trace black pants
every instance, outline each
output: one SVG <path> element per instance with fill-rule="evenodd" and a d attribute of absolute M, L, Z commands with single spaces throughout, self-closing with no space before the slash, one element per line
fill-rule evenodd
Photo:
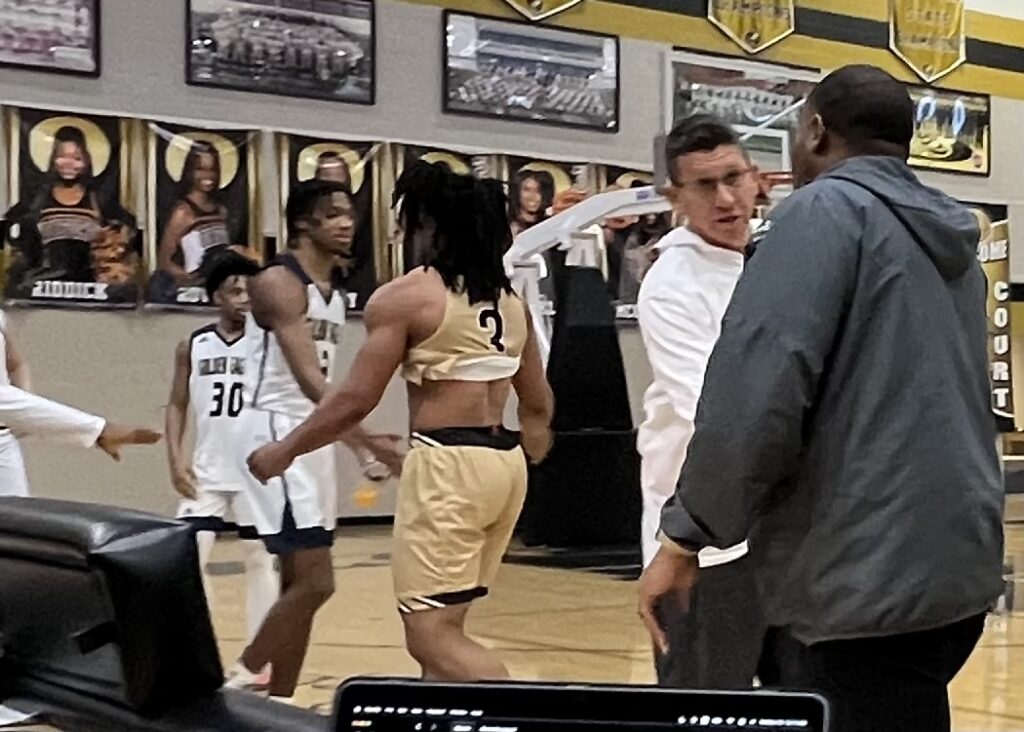
<path fill-rule="evenodd" d="M 668 655 L 654 652 L 659 685 L 674 688 L 732 690 L 751 689 L 763 647 L 766 628 L 758 601 L 758 593 L 750 557 L 746 556 L 733 562 L 700 570 L 700 577 L 691 594 L 689 612 L 684 612 L 667 600 L 657 611 L 668 636 L 670 648 Z"/>
<path fill-rule="evenodd" d="M 786 689 L 818 692 L 830 702 L 832 723 L 831 732 L 949 732 L 951 725 L 948 686 L 969 658 L 982 634 L 986 617 L 982 615 L 940 629 L 898 636 L 827 642 L 807 646 L 794 639 L 785 630 L 773 629 L 769 632 L 760 673 L 764 685 Z"/>

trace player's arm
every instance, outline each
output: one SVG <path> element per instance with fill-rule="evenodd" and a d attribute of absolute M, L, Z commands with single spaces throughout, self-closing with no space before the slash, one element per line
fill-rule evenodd
<path fill-rule="evenodd" d="M 195 479 L 183 456 L 182 444 L 185 432 L 187 415 L 190 401 L 189 380 L 191 373 L 190 347 L 188 341 L 183 341 L 176 347 L 174 373 L 165 418 L 165 428 L 168 464 L 172 483 L 176 491 L 185 498 L 196 498 Z"/>
<path fill-rule="evenodd" d="M 4 335 L 6 346 L 6 366 L 11 385 L 28 392 L 32 391 L 29 365 L 20 347 L 20 340 L 17 336 L 10 320 L 5 318 Z"/>
<path fill-rule="evenodd" d="M 315 403 L 319 403 L 327 390 L 327 380 L 322 372 L 315 345 L 307 325 L 307 295 L 305 289 L 294 275 L 282 267 L 273 267 L 250 279 L 248 284 L 252 315 L 260 327 L 273 333 L 280 347 L 292 374 L 305 396 Z"/>
<path fill-rule="evenodd" d="M 158 249 L 158 268 L 170 274 L 176 278 L 187 276 L 185 270 L 174 262 L 173 258 L 180 246 L 181 240 L 186 234 L 191 223 L 192 215 L 187 205 L 179 204 L 174 209 L 164 229 Z"/>
<path fill-rule="evenodd" d="M 249 459 L 250 469 L 258 479 L 265 480 L 282 473 L 294 459 L 336 441 L 346 433 L 350 433 L 376 407 L 404 356 L 408 339 L 408 322 L 402 297 L 391 287 L 384 287 L 371 297 L 364 312 L 364 322 L 367 332 L 366 340 L 357 354 L 344 382 L 331 390 L 308 418 L 280 442 L 258 450 Z M 389 458 L 376 445 L 366 444 L 394 473 L 398 470 L 396 450 Z"/>
<path fill-rule="evenodd" d="M 547 456 L 552 444 L 551 420 L 553 416 L 554 402 L 553 394 L 545 374 L 529 311 L 525 304 L 528 335 L 521 358 L 520 368 L 511 381 L 519 400 L 518 415 L 521 427 L 523 448 L 533 463 L 540 462 Z"/>

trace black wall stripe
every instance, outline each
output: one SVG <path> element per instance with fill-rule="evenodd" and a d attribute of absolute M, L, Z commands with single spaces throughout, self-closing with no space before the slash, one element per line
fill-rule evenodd
<path fill-rule="evenodd" d="M 888 49 L 889 37 L 889 27 L 887 22 L 798 7 L 796 11 L 795 24 L 797 34 L 818 39 L 878 49 Z M 967 43 L 968 63 L 980 66 L 1020 73 L 1024 73 L 1024 49 L 1000 43 L 968 38 Z M 607 0 L 613 3 L 636 8 L 671 13 L 688 17 L 706 18 L 707 0 Z M 677 46 L 686 46 L 685 39 L 681 39 Z"/>

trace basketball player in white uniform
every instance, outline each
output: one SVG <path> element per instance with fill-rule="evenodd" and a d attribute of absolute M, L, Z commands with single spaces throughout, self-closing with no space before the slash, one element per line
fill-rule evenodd
<path fill-rule="evenodd" d="M 109 423 L 102 418 L 32 394 L 29 368 L 13 335 L 11 325 L 6 315 L 0 310 L 0 497 L 9 496 L 24 497 L 29 495 L 28 481 L 19 438 L 39 437 L 58 442 L 86 447 L 99 447 L 118 461 L 120 446 L 131 444 L 151 444 L 160 440 L 160 433 L 144 428 L 127 427 Z"/>
<path fill-rule="evenodd" d="M 252 450 L 286 435 L 309 415 L 325 393 L 345 318 L 344 297 L 329 284 L 339 256 L 349 256 L 356 226 L 348 187 L 336 182 L 311 180 L 297 185 L 287 204 L 288 251 L 249 282 L 251 309 L 244 328 L 248 354 L 245 378 L 244 439 L 238 457 L 243 463 Z M 293 694 L 308 646 L 314 615 L 333 593 L 334 583 L 330 552 L 337 515 L 335 508 L 337 485 L 333 446 L 327 446 L 296 461 L 283 475 L 264 485 L 252 478 L 249 492 L 257 531 L 269 550 L 281 559 L 281 595 L 231 673 L 228 687 L 250 688 L 254 677 L 269 662 L 272 667 L 270 697 L 287 698 Z M 344 439 L 351 448 L 370 452 L 389 465 L 397 462 L 397 453 L 390 441 L 355 430 Z"/>
<path fill-rule="evenodd" d="M 208 602 L 213 602 L 206 570 L 217 532 L 225 530 L 227 517 L 231 515 L 244 541 L 249 639 L 253 637 L 278 595 L 279 583 L 272 558 L 258 539 L 246 491 L 246 470 L 237 458 L 241 436 L 244 372 L 247 354 L 243 334 L 249 302 L 245 280 L 259 271 L 258 265 L 240 254 L 225 253 L 213 267 L 206 282 L 207 293 L 220 312 L 219 321 L 199 329 L 177 347 L 174 376 L 166 417 L 167 451 L 172 483 L 182 497 L 177 516 L 194 525 Z M 192 409 L 195 440 L 190 467 L 183 456 L 182 446 L 190 404 Z M 260 682 L 265 686 L 270 676 Z"/>

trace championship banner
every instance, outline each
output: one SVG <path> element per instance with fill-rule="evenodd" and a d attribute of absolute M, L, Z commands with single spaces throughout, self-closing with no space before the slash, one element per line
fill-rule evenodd
<path fill-rule="evenodd" d="M 217 256 L 230 249 L 261 261 L 263 245 L 258 203 L 258 131 L 232 129 L 200 129 L 173 124 L 150 122 L 148 134 L 148 180 L 147 249 L 151 273 L 145 301 L 153 305 L 188 308 L 209 306 L 204 284 L 206 275 Z"/>
<path fill-rule="evenodd" d="M 987 280 L 988 347 L 991 370 L 992 406 L 1001 432 L 1015 432 L 1015 418 L 1012 373 L 1010 276 L 1009 257 L 1009 225 L 1006 207 L 975 204 L 967 204 L 978 219 L 981 233 L 978 249 L 978 257 Z"/>
<path fill-rule="evenodd" d="M 655 258 L 654 246 L 671 228 L 672 215 L 667 212 L 635 217 L 608 218 L 602 222 L 606 251 L 609 295 L 616 307 L 617 319 L 635 320 L 637 316 L 636 306 L 642 281 Z M 602 191 L 622 190 L 653 185 L 653 175 L 649 172 L 632 170 L 613 166 L 602 166 L 600 178 L 602 182 Z"/>
<path fill-rule="evenodd" d="M 966 61 L 965 0 L 890 0 L 890 49 L 925 82 L 930 84 L 950 73 Z"/>
<path fill-rule="evenodd" d="M 584 0 L 505 0 L 505 2 L 529 20 L 535 22 L 542 21 L 568 9 L 581 4 Z"/>
<path fill-rule="evenodd" d="M 500 178 L 500 162 L 496 156 L 492 155 L 471 154 L 439 148 L 410 145 L 402 145 L 397 148 L 395 178 L 396 182 L 407 166 L 419 160 L 434 164 L 440 163 L 456 174 L 472 175 L 478 178 Z M 394 242 L 395 250 L 401 254 L 401 272 L 407 273 L 422 264 L 421 257 L 418 253 L 406 248 L 404 242 Z"/>
<path fill-rule="evenodd" d="M 350 257 L 342 261 L 337 272 L 336 285 L 346 293 L 348 310 L 361 311 L 377 287 L 390 278 L 390 260 L 387 243 L 388 237 L 383 233 L 379 215 L 380 189 L 379 170 L 385 144 L 372 141 L 345 141 L 280 134 L 278 140 L 281 177 L 281 211 L 285 211 L 290 190 L 298 183 L 313 179 L 334 180 L 348 184 L 352 193 L 356 229 Z M 278 252 L 284 252 L 287 246 L 284 216 L 278 236 Z"/>
<path fill-rule="evenodd" d="M 991 109 L 989 96 L 961 93 L 927 87 L 910 87 L 909 92 L 915 106 L 915 125 L 909 164 L 914 167 L 947 172 L 988 176 L 990 170 Z"/>
<path fill-rule="evenodd" d="M 138 278 L 141 268 L 138 247 L 140 238 L 133 209 L 134 199 L 129 153 L 132 121 L 111 117 L 8 107 L 7 116 L 11 209 L 5 214 L 9 261 L 4 295 L 12 301 L 85 306 L 134 307 L 138 299 Z"/>
<path fill-rule="evenodd" d="M 749 54 L 756 54 L 772 46 L 784 39 L 795 31 L 795 0 L 759 0 L 755 3 L 750 0 L 708 0 L 707 16 L 709 21 Z"/>

